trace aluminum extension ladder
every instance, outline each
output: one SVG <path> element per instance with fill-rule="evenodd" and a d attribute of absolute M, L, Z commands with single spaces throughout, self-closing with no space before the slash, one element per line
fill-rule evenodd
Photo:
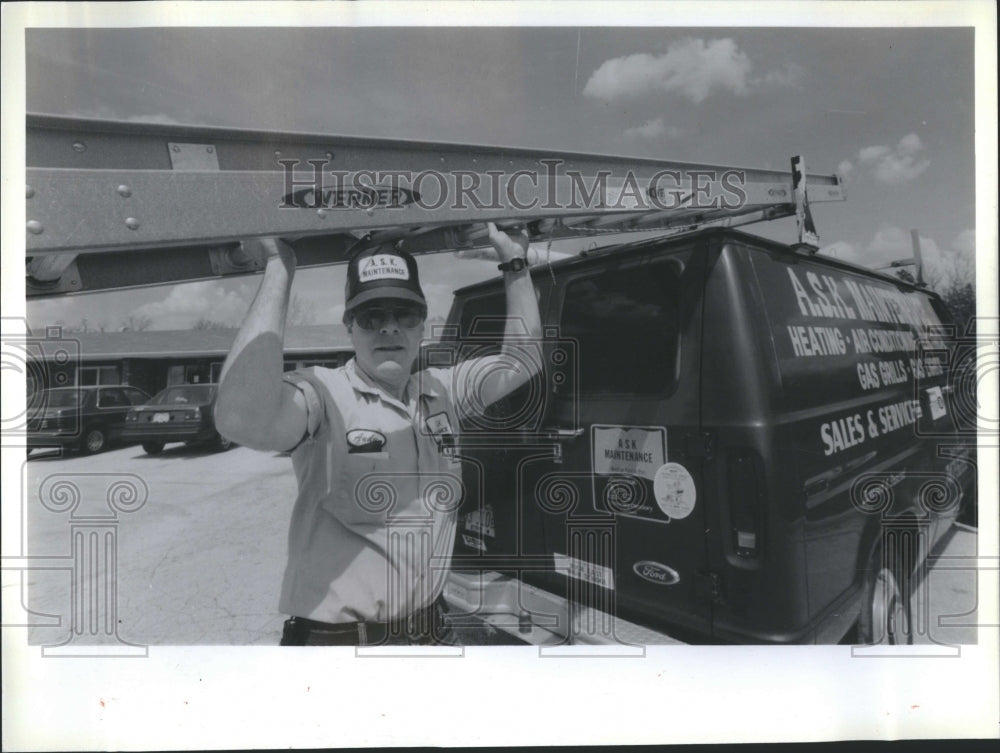
<path fill-rule="evenodd" d="M 733 226 L 794 215 L 798 218 L 801 243 L 816 246 L 808 202 L 843 201 L 845 192 L 837 175 L 807 176 L 800 157 L 793 158 L 790 172 L 645 159 L 468 145 L 91 120 L 29 114 L 26 138 L 26 293 L 29 298 L 172 283 L 257 272 L 257 262 L 241 251 L 240 239 L 277 235 L 293 243 L 300 268 L 341 263 L 362 246 L 391 243 L 414 254 L 454 251 L 469 254 L 488 246 L 485 221 L 526 226 L 532 242 L 654 231 L 669 234 L 711 226 Z"/>

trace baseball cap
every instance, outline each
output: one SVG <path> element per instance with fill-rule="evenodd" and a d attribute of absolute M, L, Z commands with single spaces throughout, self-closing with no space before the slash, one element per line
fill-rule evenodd
<path fill-rule="evenodd" d="M 349 311 L 359 305 L 371 300 L 391 298 L 420 303 L 426 307 L 426 300 L 420 285 L 416 261 L 411 254 L 391 248 L 376 247 L 362 251 L 349 261 L 346 279 L 345 294 L 345 311 Z"/>

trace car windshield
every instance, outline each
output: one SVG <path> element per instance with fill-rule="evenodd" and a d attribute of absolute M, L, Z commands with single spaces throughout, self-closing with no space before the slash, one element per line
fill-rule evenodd
<path fill-rule="evenodd" d="M 214 393 L 214 385 L 180 385 L 167 388 L 156 395 L 151 402 L 158 405 L 175 405 L 202 404 L 210 402 Z"/>
<path fill-rule="evenodd" d="M 60 390 L 50 390 L 47 397 L 47 403 L 49 407 L 59 408 L 72 407 L 78 406 L 82 401 L 84 393 L 74 388 Z"/>

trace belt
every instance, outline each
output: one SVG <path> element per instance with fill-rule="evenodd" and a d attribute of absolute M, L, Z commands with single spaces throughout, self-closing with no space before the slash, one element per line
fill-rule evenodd
<path fill-rule="evenodd" d="M 442 596 L 430 605 L 407 616 L 385 622 L 362 621 L 358 622 L 330 623 L 294 616 L 285 621 L 281 645 L 337 645 L 344 646 L 377 645 L 389 643 L 415 643 L 432 644 L 444 641 L 445 626 L 444 617 L 445 608 Z"/>

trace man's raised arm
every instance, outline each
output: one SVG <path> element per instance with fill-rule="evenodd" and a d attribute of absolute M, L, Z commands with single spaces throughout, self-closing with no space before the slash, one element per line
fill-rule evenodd
<path fill-rule="evenodd" d="M 499 355 L 484 357 L 497 359 L 506 367 L 499 369 L 481 369 L 471 361 L 464 364 L 464 373 L 490 374 L 490 378 L 473 385 L 463 378 L 459 380 L 460 390 L 474 390 L 476 397 L 474 404 L 488 405 L 503 397 L 529 381 L 542 368 L 540 347 L 527 349 L 517 346 L 517 341 L 536 340 L 541 345 L 542 328 L 536 295 L 526 263 L 529 240 L 525 233 L 518 233 L 512 237 L 489 221 L 489 238 L 501 262 L 506 264 L 515 259 L 525 260 L 523 269 L 504 271 L 504 282 L 507 314 L 503 346 Z M 459 395 L 460 404 L 464 404 L 465 396 Z"/>
<path fill-rule="evenodd" d="M 216 427 L 221 434 L 242 445 L 261 450 L 286 450 L 297 444 L 306 432 L 308 417 L 305 399 L 300 391 L 283 380 L 283 339 L 291 286 L 295 270 L 294 250 L 281 240 L 268 238 L 243 243 L 247 251 L 265 258 L 265 269 L 261 285 L 237 334 L 221 373 L 215 410 Z"/>

